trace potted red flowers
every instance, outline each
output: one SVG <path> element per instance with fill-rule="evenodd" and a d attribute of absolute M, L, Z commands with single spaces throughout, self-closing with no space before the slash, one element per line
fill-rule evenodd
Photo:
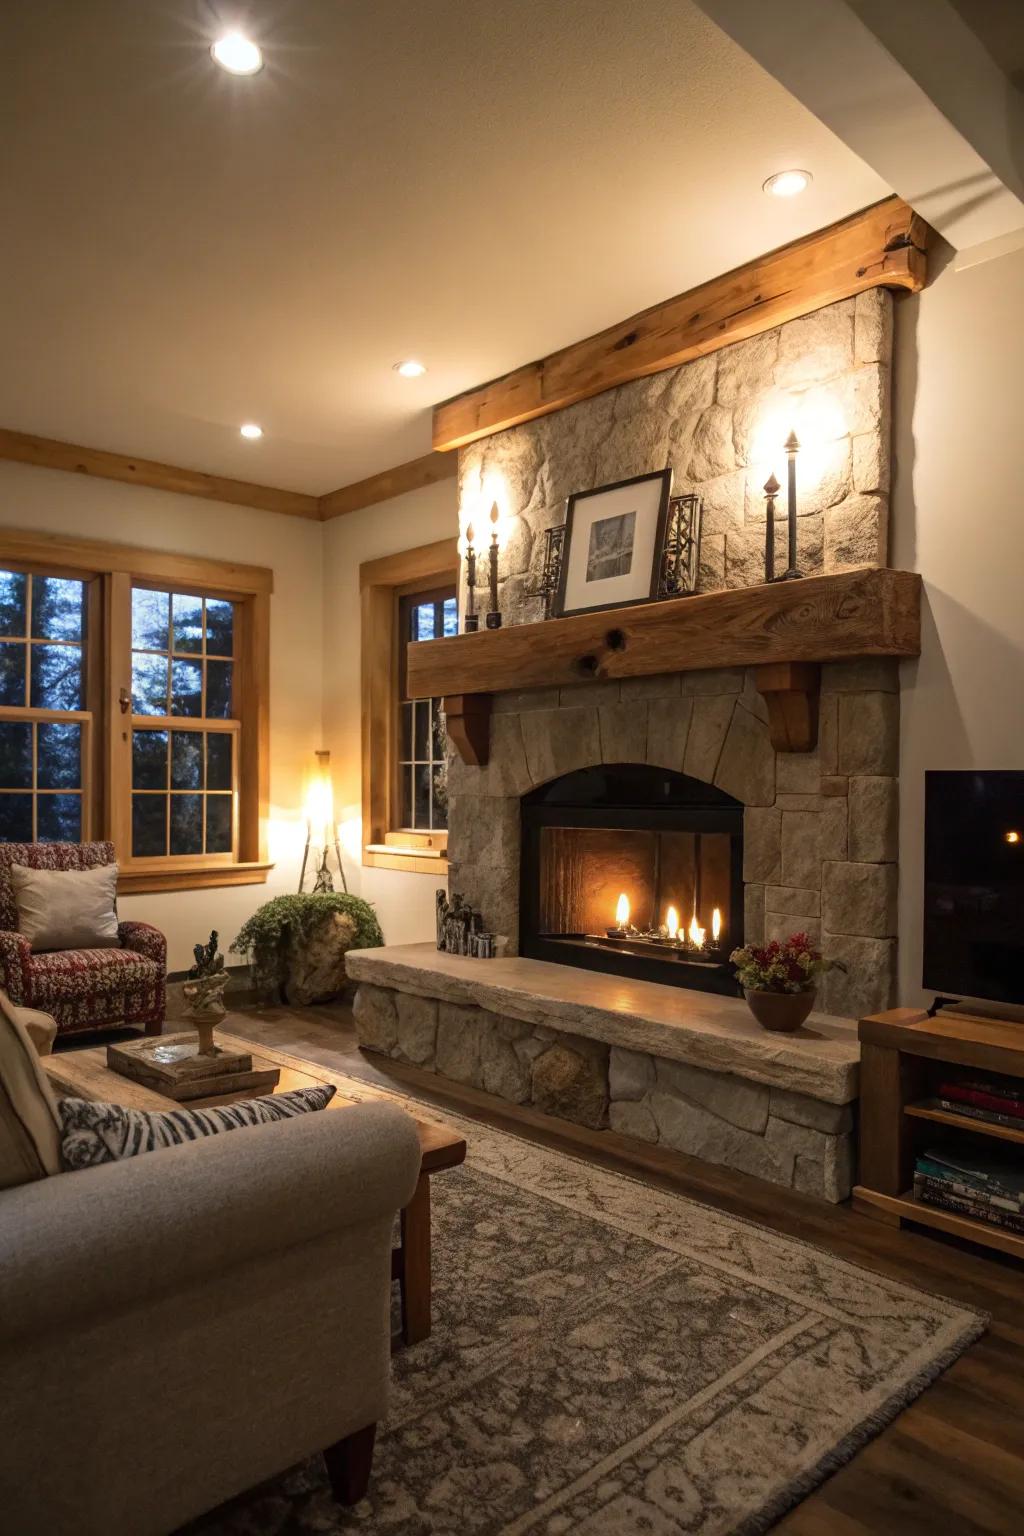
<path fill-rule="evenodd" d="M 814 1007 L 817 977 L 833 968 L 846 970 L 842 962 L 826 959 L 814 948 L 807 933 L 797 932 L 783 942 L 775 940 L 764 946 L 747 946 L 734 950 L 730 957 L 747 1002 L 755 1018 L 765 1029 L 790 1033 L 800 1028 Z"/>

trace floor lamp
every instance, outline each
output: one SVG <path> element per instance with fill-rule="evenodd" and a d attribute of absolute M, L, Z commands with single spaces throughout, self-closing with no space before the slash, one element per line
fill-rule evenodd
<path fill-rule="evenodd" d="M 307 832 L 298 888 L 299 892 L 303 891 L 311 851 L 313 847 L 315 874 L 313 893 L 334 892 L 334 883 L 329 867 L 329 853 L 333 844 L 342 889 L 347 895 L 347 883 L 344 871 L 333 808 L 333 792 L 330 768 L 330 753 L 326 749 L 315 752 L 317 766 L 310 784 L 306 805 Z M 314 844 L 314 833 L 320 838 L 320 843 Z"/>

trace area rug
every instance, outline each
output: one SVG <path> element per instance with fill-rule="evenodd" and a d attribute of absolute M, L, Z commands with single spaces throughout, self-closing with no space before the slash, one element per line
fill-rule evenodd
<path fill-rule="evenodd" d="M 762 1532 L 882 1429 L 984 1330 L 986 1318 L 754 1224 L 662 1190 L 259 1045 L 259 1054 L 334 1082 L 347 1098 L 403 1100 L 420 1117 L 458 1126 L 468 1139 L 467 1163 L 433 1180 L 435 1300 L 432 1337 L 395 1354 L 392 1408 L 378 1434 L 370 1496 L 350 1511 L 333 1503 L 318 1457 L 188 1527 L 193 1536 L 379 1536 L 749 1536 Z"/>

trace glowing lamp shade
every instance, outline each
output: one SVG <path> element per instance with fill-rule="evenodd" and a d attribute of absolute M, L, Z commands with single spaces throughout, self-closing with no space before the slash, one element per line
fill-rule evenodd
<path fill-rule="evenodd" d="M 669 906 L 666 916 L 666 927 L 669 940 L 677 940 L 679 931 L 679 916 L 675 906 Z"/>
<path fill-rule="evenodd" d="M 259 46 L 238 32 L 227 32 L 212 45 L 211 52 L 213 59 L 228 72 L 240 76 L 250 76 L 259 72 L 263 66 L 263 56 Z"/>
<path fill-rule="evenodd" d="M 335 827 L 332 783 L 329 764 L 330 756 L 328 750 L 316 751 L 317 765 L 310 782 L 306 798 L 305 814 L 310 836 L 314 841 L 320 840 L 325 847 L 335 840 Z"/>
<path fill-rule="evenodd" d="M 630 904 L 626 893 L 621 893 L 616 904 L 615 919 L 617 926 L 624 927 L 629 923 L 630 917 Z"/>

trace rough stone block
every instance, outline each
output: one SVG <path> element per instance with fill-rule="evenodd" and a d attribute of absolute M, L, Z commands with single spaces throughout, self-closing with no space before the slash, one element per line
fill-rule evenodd
<path fill-rule="evenodd" d="M 622 682 L 615 680 L 601 680 L 560 687 L 558 702 L 560 708 L 586 708 L 618 703 L 621 695 Z"/>
<path fill-rule="evenodd" d="M 806 934 L 812 946 L 819 949 L 821 940 L 821 922 L 819 918 L 807 917 L 795 917 L 790 914 L 781 914 L 772 911 L 766 902 L 764 937 L 766 944 L 775 941 L 784 944 L 796 933 Z"/>
<path fill-rule="evenodd" d="M 484 1015 L 480 1008 L 447 1002 L 439 1003 L 435 1062 L 438 1074 L 474 1087 L 482 1087 L 481 1055 Z"/>
<path fill-rule="evenodd" d="M 778 808 L 784 811 L 797 811 L 820 812 L 824 803 L 822 797 L 819 793 L 794 793 L 780 792 L 775 800 Z"/>
<path fill-rule="evenodd" d="M 725 567 L 725 536 L 720 534 L 702 537 L 699 558 L 697 589 L 701 592 L 722 590 L 726 586 Z"/>
<path fill-rule="evenodd" d="M 623 701 L 645 699 L 645 700 L 671 698 L 678 696 L 681 691 L 681 676 L 678 672 L 624 680 L 620 686 L 620 695 Z"/>
<path fill-rule="evenodd" d="M 659 1131 L 659 1142 L 685 1153 L 778 1183 L 790 1185 L 792 1171 L 792 1155 L 768 1145 L 764 1136 L 746 1131 L 718 1117 L 695 1103 L 659 1089 L 651 1095 L 649 1103 Z"/>
<path fill-rule="evenodd" d="M 878 776 L 855 776 L 849 780 L 849 859 L 860 862 L 895 862 L 898 856 L 898 782 L 895 778 Z"/>
<path fill-rule="evenodd" d="M 764 532 L 753 524 L 727 534 L 725 544 L 725 573 L 726 585 L 731 589 L 744 588 L 762 584 L 765 579 Z"/>
<path fill-rule="evenodd" d="M 572 1035 L 550 1046 L 534 1059 L 532 1066 L 532 1100 L 544 1112 L 593 1128 L 600 1128 L 605 1121 L 607 1102 L 607 1078 L 608 1048 Z"/>
<path fill-rule="evenodd" d="M 846 427 L 852 436 L 870 432 L 888 432 L 889 426 L 890 369 L 885 364 L 873 363 L 859 367 L 845 379 Z"/>
<path fill-rule="evenodd" d="M 662 410 L 648 407 L 642 400 L 642 392 L 636 408 L 615 421 L 597 445 L 594 484 L 607 484 L 647 472 L 652 464 L 662 466 L 669 462 L 672 421 Z M 654 377 L 637 382 L 646 387 L 648 394 L 662 382 Z M 616 402 L 617 408 L 621 408 L 622 400 Z"/>
<path fill-rule="evenodd" d="M 821 887 L 821 861 L 819 835 L 819 813 L 806 811 L 783 811 L 782 816 L 781 839 L 781 880 L 772 882 L 796 888 L 808 888 Z"/>
<path fill-rule="evenodd" d="M 581 768 L 591 766 L 601 761 L 597 710 L 593 708 L 541 710 L 522 715 L 521 721 L 527 764 L 534 784 L 540 784 Z"/>
<path fill-rule="evenodd" d="M 756 686 L 754 669 L 748 669 L 745 675 L 741 697 L 744 707 L 750 712 L 767 724 L 769 720 L 767 702 Z"/>
<path fill-rule="evenodd" d="M 744 520 L 745 492 L 745 471 L 741 468 L 703 483 L 695 488 L 702 500 L 702 536 L 729 534 L 742 528 Z"/>
<path fill-rule="evenodd" d="M 507 521 L 505 546 L 502 551 L 502 566 L 505 573 L 511 575 L 524 573 L 529 569 L 534 540 L 534 536 L 531 526 L 522 516 L 513 515 Z M 525 503 L 515 503 L 520 506 Z"/>
<path fill-rule="evenodd" d="M 482 796 L 519 797 L 527 792 L 533 784 L 527 763 L 519 714 L 502 714 L 492 715 L 490 726 L 490 752 L 487 767 L 465 769 L 469 787 Z M 451 778 L 452 761 L 460 762 L 453 752 L 449 767 L 449 793 L 458 795 L 463 776 L 460 772 L 454 785 Z"/>
<path fill-rule="evenodd" d="M 435 999 L 399 992 L 396 996 L 397 1018 L 398 1022 L 396 1052 L 404 1059 L 416 1065 L 432 1067 L 434 1062 L 438 1016 L 438 1005 Z"/>
<path fill-rule="evenodd" d="M 678 772 L 682 772 L 688 738 L 693 706 L 691 698 L 671 698 L 651 707 L 648 714 L 646 746 L 646 761 L 652 765 L 668 768 Z"/>
<path fill-rule="evenodd" d="M 893 309 L 892 295 L 886 290 L 881 288 L 873 288 L 855 297 L 854 360 L 857 365 L 874 362 L 890 365 L 892 353 Z"/>
<path fill-rule="evenodd" d="M 525 690 L 498 693 L 493 696 L 492 715 L 498 713 L 523 713 L 529 711 L 555 709 L 559 703 L 559 688 L 553 687 L 541 689 Z"/>
<path fill-rule="evenodd" d="M 734 707 L 734 695 L 710 695 L 695 697 L 684 761 L 684 772 L 707 783 L 713 783 L 719 759 Z"/>
<path fill-rule="evenodd" d="M 530 1038 L 533 1033 L 533 1026 L 525 1021 L 508 1017 L 496 1016 L 492 1021 L 496 1034 L 501 1040 L 511 1043 L 519 1042 Z"/>
<path fill-rule="evenodd" d="M 762 885 L 747 883 L 744 888 L 744 944 L 762 945 L 765 941 L 765 931 L 766 888 Z"/>
<path fill-rule="evenodd" d="M 852 485 L 855 492 L 862 493 L 889 493 L 891 470 L 888 437 L 875 431 L 858 435 L 852 439 Z"/>
<path fill-rule="evenodd" d="M 756 883 L 778 883 L 781 870 L 782 813 L 774 808 L 747 808 L 744 813 L 743 877 L 745 881 Z"/>
<path fill-rule="evenodd" d="M 832 1105 L 799 1093 L 781 1088 L 771 1088 L 770 1115 L 774 1118 L 811 1128 L 829 1135 L 836 1135 L 849 1132 L 854 1124 L 851 1105 Z"/>
<path fill-rule="evenodd" d="M 796 793 L 817 796 L 820 792 L 820 763 L 817 751 L 806 753 L 794 753 L 780 752 L 777 756 L 777 788 L 780 793 Z"/>
<path fill-rule="evenodd" d="M 826 798 L 839 797 L 844 797 L 848 796 L 849 781 L 848 777 L 835 775 L 823 777 L 821 783 L 821 795 Z"/>
<path fill-rule="evenodd" d="M 826 862 L 823 866 L 822 893 L 822 908 L 825 927 L 831 934 L 850 934 L 862 937 L 887 938 L 895 935 L 897 920 L 897 871 L 895 865 L 846 862 Z"/>
<path fill-rule="evenodd" d="M 820 766 L 823 777 L 833 776 L 837 775 L 838 749 L 838 697 L 822 692 L 819 702 L 818 753 Z"/>
<path fill-rule="evenodd" d="M 775 384 L 787 389 L 831 379 L 848 372 L 853 367 L 854 351 L 854 299 L 847 299 L 791 321 L 781 327 L 778 359 L 775 371 Z"/>
<path fill-rule="evenodd" d="M 513 1103 L 522 1103 L 527 1101 L 530 1095 L 530 1071 L 528 1062 L 517 1052 L 513 1044 L 502 1038 L 498 1029 L 492 1027 L 484 1030 L 481 1036 L 481 1054 L 480 1059 L 481 1085 L 485 1091 Z"/>
<path fill-rule="evenodd" d="M 822 799 L 822 808 L 819 821 L 819 850 L 823 860 L 845 860 L 848 856 L 848 801 L 841 797 L 827 797 Z"/>
<path fill-rule="evenodd" d="M 681 675 L 681 691 L 684 696 L 738 694 L 744 689 L 745 675 L 742 669 L 728 668 L 712 668 L 686 672 Z"/>
<path fill-rule="evenodd" d="M 625 1136 L 651 1143 L 658 1142 L 658 1128 L 652 1112 L 645 1102 L 613 1101 L 609 1107 L 609 1122 L 611 1130 Z"/>
<path fill-rule="evenodd" d="M 657 1087 L 659 1092 L 673 1094 L 700 1105 L 718 1118 L 738 1127 L 756 1134 L 762 1134 L 768 1121 L 770 1091 L 767 1087 L 730 1074 L 706 1070 L 683 1063 L 657 1059 Z"/>
<path fill-rule="evenodd" d="M 784 914 L 795 917 L 819 917 L 821 912 L 821 894 L 819 889 L 795 888 L 780 886 L 769 886 L 765 893 L 766 909 L 777 915 Z"/>
<path fill-rule="evenodd" d="M 845 499 L 850 492 L 852 484 L 852 451 L 849 437 L 843 437 L 831 442 L 824 443 L 809 455 L 806 464 L 802 466 L 799 484 L 799 521 L 801 525 L 810 514 L 821 513 Z M 806 542 L 800 538 L 801 547 Z"/>
<path fill-rule="evenodd" d="M 840 695 L 838 702 L 838 742 L 837 765 L 839 773 L 852 777 L 878 775 L 894 778 L 898 772 L 899 756 L 899 700 L 896 694 L 870 692 Z"/>
<path fill-rule="evenodd" d="M 686 478 L 692 482 L 704 482 L 737 468 L 733 443 L 732 412 L 724 406 L 711 405 L 702 412 L 692 437 L 689 459 L 685 472 Z"/>
<path fill-rule="evenodd" d="M 394 1049 L 398 1039 L 398 1022 L 394 991 L 361 982 L 356 992 L 353 1002 L 353 1013 L 360 1047 L 389 1056 Z"/>
<path fill-rule="evenodd" d="M 612 1100 L 641 1100 L 655 1084 L 655 1066 L 653 1058 L 645 1053 L 629 1051 L 620 1047 L 612 1047 L 609 1062 L 609 1091 Z"/>
<path fill-rule="evenodd" d="M 821 669 L 821 690 L 823 695 L 828 694 L 866 692 L 899 693 L 899 662 L 894 658 L 879 657 L 875 658 L 869 657 L 843 662 L 827 663 Z"/>
<path fill-rule="evenodd" d="M 776 755 L 770 741 L 768 727 L 737 702 L 720 756 L 714 778 L 715 785 L 747 806 L 771 806 L 775 796 Z"/>
<path fill-rule="evenodd" d="M 857 1018 L 892 1007 L 895 988 L 896 964 L 896 940 L 843 936 L 826 931 L 823 935 L 822 947 L 826 957 L 843 961 L 847 968 L 846 972 L 832 970 L 824 976 L 820 1004 L 823 1011 L 837 1016 Z"/>
<path fill-rule="evenodd" d="M 771 388 L 774 381 L 774 372 L 779 350 L 779 329 L 775 329 L 726 347 L 718 355 L 718 373 L 715 398 L 722 404 L 729 405 L 744 397 L 760 395 Z"/>
<path fill-rule="evenodd" d="M 607 764 L 642 762 L 646 760 L 649 704 L 645 701 L 636 700 L 603 705 L 598 709 L 601 762 Z"/>
<path fill-rule="evenodd" d="M 854 1182 L 855 1152 L 854 1139 L 851 1133 L 828 1138 L 825 1149 L 823 1173 L 824 1179 L 822 1192 L 825 1199 L 833 1203 L 839 1203 L 849 1198 Z"/>
<path fill-rule="evenodd" d="M 859 567 L 884 565 L 887 557 L 887 505 L 883 496 L 854 493 L 824 513 L 824 562 L 828 573 Z"/>
<path fill-rule="evenodd" d="M 710 354 L 686 363 L 659 376 L 665 378 L 665 389 L 659 400 L 659 406 L 673 419 L 702 410 L 713 402 L 718 361 L 718 355 Z"/>

